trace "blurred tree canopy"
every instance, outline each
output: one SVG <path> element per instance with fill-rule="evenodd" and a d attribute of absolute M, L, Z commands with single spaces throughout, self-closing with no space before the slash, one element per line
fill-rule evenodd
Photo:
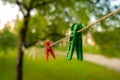
<path fill-rule="evenodd" d="M 4 26 L 3 30 L 0 31 L 0 51 L 3 51 L 4 53 L 8 53 L 9 48 L 10 49 L 13 49 L 17 47 L 18 43 L 16 42 L 18 42 L 18 38 L 17 35 L 13 34 L 15 33 L 10 32 L 9 28 L 11 27 L 9 25 L 5 25 L 5 28 Z"/>
<path fill-rule="evenodd" d="M 48 38 L 52 40 L 53 41 L 55 41 L 65 36 L 65 33 L 71 24 L 75 22 L 82 23 L 84 26 L 91 22 L 92 22 L 101 17 L 114 10 L 115 9 L 120 7 L 120 5 L 119 0 L 113 1 L 115 0 L 3 0 L 4 3 L 8 2 L 13 4 L 16 3 L 20 8 L 20 10 L 23 14 L 23 16 L 27 16 L 28 12 L 30 17 L 29 20 L 29 22 L 27 23 L 29 27 L 27 28 L 26 37 L 26 42 L 31 43 L 29 42 L 34 42 L 40 39 L 43 40 L 47 39 Z M 102 39 L 106 38 L 105 34 L 106 36 L 111 31 L 114 35 L 119 34 L 119 32 L 115 32 L 117 27 L 119 30 L 120 24 L 120 14 L 117 14 L 101 22 L 90 30 L 89 29 L 83 32 L 85 35 L 89 31 L 91 32 L 93 37 L 95 41 L 100 47 L 100 49 L 103 45 L 101 42 Z M 24 23 L 24 20 L 20 20 L 22 21 L 19 21 L 16 27 L 25 27 L 21 25 L 25 24 Z M 110 41 L 114 41 L 112 39 L 108 39 L 108 43 Z M 99 33 L 104 36 L 101 36 L 95 33 Z M 98 39 L 97 41 L 96 37 L 100 37 L 99 41 Z M 19 30 L 21 30 L 21 28 L 16 28 Z M 116 38 L 118 37 L 120 36 L 116 36 Z M 106 43 L 106 45 L 110 45 L 108 44 Z M 109 37 L 111 35 L 108 35 L 108 36 Z M 34 15 L 31 14 L 34 13 Z M 103 43 L 105 42 L 103 41 L 102 41 Z M 105 35 L 103 35 L 104 33 Z M 115 44 L 114 42 L 113 44 Z"/>

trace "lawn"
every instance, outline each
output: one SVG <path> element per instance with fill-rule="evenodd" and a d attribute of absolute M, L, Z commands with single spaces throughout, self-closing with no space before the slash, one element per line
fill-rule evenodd
<path fill-rule="evenodd" d="M 116 72 L 112 70 L 110 70 L 106 68 L 89 62 L 85 61 L 79 61 L 75 59 L 70 60 L 72 61 L 67 61 L 65 60 L 65 56 L 57 55 L 56 54 L 57 58 L 55 61 L 50 55 L 50 58 L 48 62 L 45 61 L 45 56 L 43 51 L 39 51 L 39 54 L 35 60 L 31 59 L 33 58 L 28 58 L 28 57 L 26 54 L 24 58 L 23 75 L 24 80 L 68 80 L 66 79 L 71 80 L 120 80 L 120 72 Z M 16 61 L 16 57 L 15 53 L 17 52 L 12 52 L 12 50 L 9 54 L 4 57 L 3 56 L 1 52 L 0 57 L 0 80 L 15 80 L 15 75 L 16 65 L 15 67 Z"/>

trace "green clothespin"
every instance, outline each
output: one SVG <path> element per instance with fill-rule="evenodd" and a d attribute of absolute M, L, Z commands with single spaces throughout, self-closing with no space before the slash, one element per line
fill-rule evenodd
<path fill-rule="evenodd" d="M 76 32 L 81 29 L 82 29 L 82 25 L 80 24 L 74 23 L 76 24 L 74 24 L 70 27 L 71 31 L 69 42 L 68 46 L 67 55 L 66 59 L 69 60 L 71 60 L 73 55 L 74 49 L 76 49 L 77 57 L 78 60 L 83 60 L 83 56 L 82 45 L 82 32 L 78 33 Z"/>

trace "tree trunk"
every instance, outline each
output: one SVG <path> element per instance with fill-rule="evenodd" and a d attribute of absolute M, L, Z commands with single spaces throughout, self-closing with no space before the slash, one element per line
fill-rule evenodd
<path fill-rule="evenodd" d="M 23 60 L 24 52 L 23 48 L 25 48 L 25 44 L 27 44 L 25 42 L 26 36 L 28 25 L 30 15 L 29 14 L 29 10 L 28 13 L 25 17 L 24 15 L 24 20 L 23 27 L 20 32 L 20 40 L 18 50 L 17 62 L 16 67 L 17 71 L 16 69 L 16 80 L 23 80 Z"/>
<path fill-rule="evenodd" d="M 16 70 L 17 68 L 16 73 L 16 80 L 22 80 L 23 72 L 22 73 L 23 65 L 23 55 L 24 53 L 22 49 L 23 45 L 23 43 L 21 39 L 20 40 L 18 51 L 17 62 L 16 66 L 17 64 L 16 68 L 17 66 Z"/>

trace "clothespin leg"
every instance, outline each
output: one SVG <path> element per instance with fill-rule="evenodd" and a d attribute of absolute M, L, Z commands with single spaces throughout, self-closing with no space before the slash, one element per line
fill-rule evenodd
<path fill-rule="evenodd" d="M 71 27 L 71 32 L 72 30 L 71 34 L 68 47 L 67 54 L 66 60 L 67 58 L 67 60 L 71 60 L 73 55 L 74 50 L 76 42 L 75 39 L 76 41 L 75 37 L 76 39 L 76 30 L 77 26 L 74 26 L 77 24 L 73 24 Z"/>
<path fill-rule="evenodd" d="M 52 49 L 50 51 L 52 56 L 53 56 L 54 59 L 56 59 L 55 55 Z"/>
<path fill-rule="evenodd" d="M 66 60 L 67 58 L 67 60 L 71 60 L 72 58 L 75 46 L 76 42 L 75 44 L 75 33 L 74 35 L 73 33 L 74 37 L 72 35 L 70 38 L 68 47 L 67 54 Z"/>
<path fill-rule="evenodd" d="M 78 33 L 77 33 L 76 37 L 77 35 L 76 39 L 76 43 L 77 41 L 76 47 L 77 59 L 82 61 L 83 60 L 83 56 L 82 45 L 82 32 Z M 78 30 L 82 29 L 82 25 L 80 24 L 79 23 L 77 28 Z"/>
<path fill-rule="evenodd" d="M 82 61 L 83 60 L 83 56 L 82 45 L 82 40 L 78 40 L 80 41 L 76 44 L 76 47 L 77 59 Z"/>
<path fill-rule="evenodd" d="M 46 61 L 48 61 L 49 51 L 50 50 L 46 50 Z"/>
<path fill-rule="evenodd" d="M 70 43 L 68 47 L 67 55 L 66 59 L 69 60 L 71 60 L 73 55 L 74 49 L 74 45 L 73 45 Z"/>

